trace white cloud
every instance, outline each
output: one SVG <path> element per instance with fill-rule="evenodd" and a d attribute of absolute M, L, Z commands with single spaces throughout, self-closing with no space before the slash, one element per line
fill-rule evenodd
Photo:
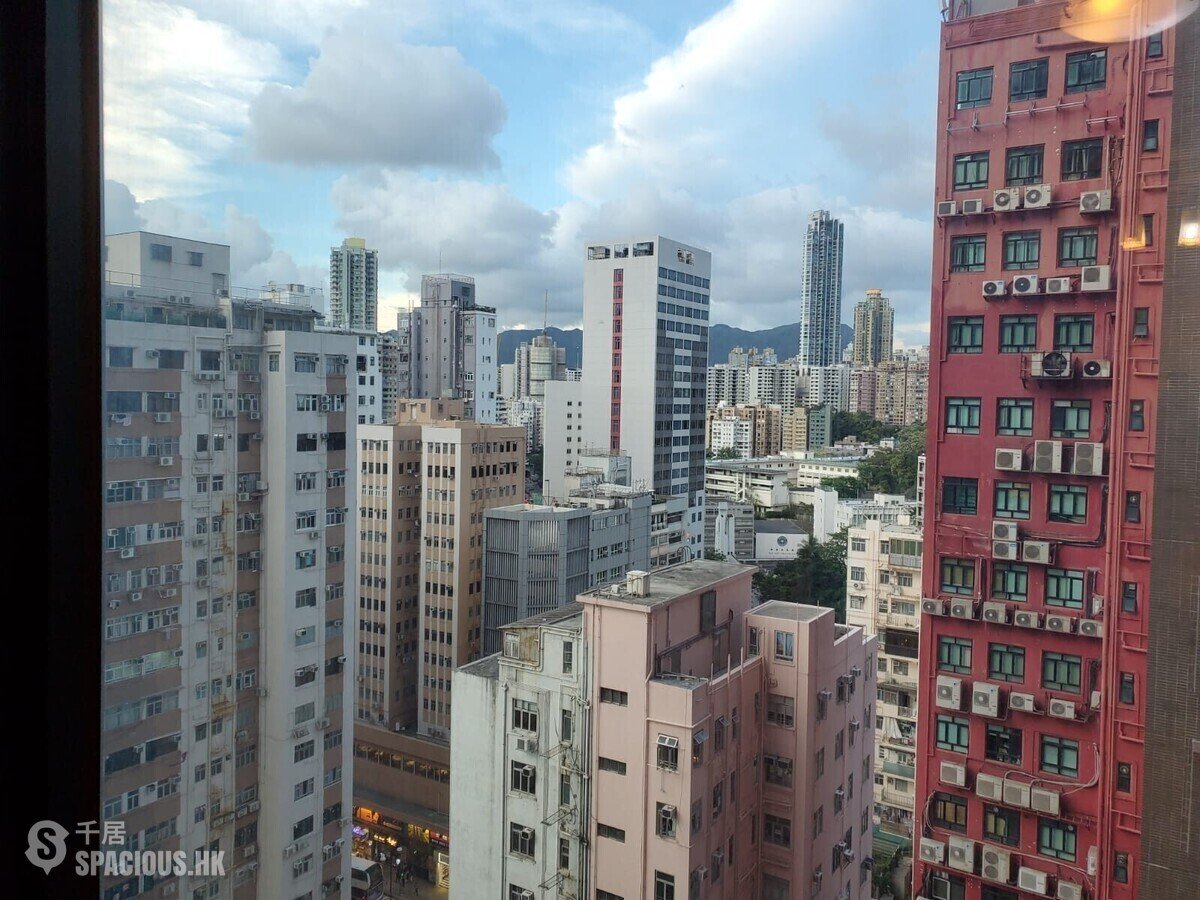
<path fill-rule="evenodd" d="M 302 164 L 371 163 L 403 167 L 440 166 L 463 169 L 495 168 L 500 162 L 490 145 L 508 115 L 499 92 L 452 47 L 415 46 L 394 42 L 370 31 L 344 30 L 327 36 L 301 85 L 269 84 L 251 104 L 249 142 L 262 159 Z"/>
<path fill-rule="evenodd" d="M 105 4 L 103 45 L 105 170 L 107 177 L 126 183 L 139 196 L 150 197 L 197 192 L 218 180 L 211 166 L 228 153 L 245 124 L 248 104 L 267 82 L 283 73 L 283 61 L 273 44 L 248 38 L 226 25 L 201 18 L 194 11 L 157 0 L 109 0 Z"/>

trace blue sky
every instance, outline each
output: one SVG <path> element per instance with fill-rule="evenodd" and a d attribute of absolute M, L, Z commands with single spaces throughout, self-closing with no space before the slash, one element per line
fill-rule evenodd
<path fill-rule="evenodd" d="M 439 267 L 476 276 L 481 300 L 496 305 L 503 327 L 540 323 L 543 290 L 550 290 L 552 325 L 578 324 L 584 242 L 658 232 L 713 250 L 714 320 L 752 329 L 798 320 L 799 247 L 808 211 L 828 207 L 846 221 L 845 311 L 869 287 L 881 287 L 897 306 L 898 336 L 909 346 L 927 341 L 938 5 L 862 0 L 854 4 L 791 0 L 612 3 L 532 0 L 258 0 L 105 0 L 106 226 L 111 232 L 139 227 L 231 243 L 235 284 L 256 287 L 271 279 L 326 285 L 328 248 L 349 233 L 364 237 L 382 253 L 382 324 L 411 299 L 422 273 Z"/>

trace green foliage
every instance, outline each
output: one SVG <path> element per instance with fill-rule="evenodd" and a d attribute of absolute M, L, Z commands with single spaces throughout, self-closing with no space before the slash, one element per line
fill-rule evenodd
<path fill-rule="evenodd" d="M 872 873 L 872 879 L 876 897 L 882 897 L 893 894 L 893 872 L 899 856 L 898 850 L 893 852 L 875 856 L 873 860 Z"/>
<path fill-rule="evenodd" d="M 740 459 L 741 457 L 739 453 L 735 448 L 728 447 L 720 450 L 715 453 L 712 458 L 719 460 L 731 460 Z"/>
<path fill-rule="evenodd" d="M 847 476 L 823 478 L 820 483 L 821 487 L 836 490 L 840 499 L 857 497 L 867 490 L 865 483 L 858 478 Z"/>
<path fill-rule="evenodd" d="M 895 435 L 900 429 L 896 426 L 885 424 L 875 419 L 866 412 L 834 412 L 832 422 L 833 439 L 836 441 L 851 435 L 855 436 L 858 440 L 870 443 L 877 443 L 880 439 Z"/>
<path fill-rule="evenodd" d="M 772 600 L 809 604 L 834 609 L 836 622 L 845 624 L 845 562 L 847 539 L 844 529 L 822 543 L 812 538 L 798 551 L 795 559 L 781 563 L 769 572 L 760 571 L 753 577 L 764 602 Z"/>
<path fill-rule="evenodd" d="M 726 561 L 727 559 L 726 555 L 714 549 L 710 548 L 704 551 L 704 559 L 714 561 Z"/>
<path fill-rule="evenodd" d="M 543 466 L 544 458 L 542 449 L 527 454 L 526 461 L 526 471 L 539 487 L 543 482 Z"/>
<path fill-rule="evenodd" d="M 862 462 L 858 469 L 858 479 L 868 490 L 895 494 L 908 493 L 915 488 L 917 473 L 917 457 L 925 451 L 925 428 L 924 423 L 904 428 L 898 435 L 898 445 L 896 450 L 882 450 Z"/>

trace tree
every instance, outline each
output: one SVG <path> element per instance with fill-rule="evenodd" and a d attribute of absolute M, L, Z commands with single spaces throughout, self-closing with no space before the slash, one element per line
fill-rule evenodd
<path fill-rule="evenodd" d="M 712 458 L 719 460 L 726 460 L 741 459 L 741 454 L 734 448 L 728 447 L 717 451 Z"/>
<path fill-rule="evenodd" d="M 704 551 L 703 559 L 714 561 L 726 561 L 727 559 L 726 555 L 712 548 L 709 548 Z"/>
<path fill-rule="evenodd" d="M 845 623 L 845 580 L 846 530 L 844 529 L 822 543 L 812 538 L 798 551 L 795 559 L 781 563 L 769 572 L 761 571 L 753 577 L 763 601 L 775 600 L 815 605 L 834 609 L 836 622 Z"/>
<path fill-rule="evenodd" d="M 907 493 L 915 488 L 917 474 L 918 456 L 925 452 L 925 425 L 922 423 L 904 428 L 897 437 L 897 448 L 893 450 L 881 450 L 859 464 L 858 479 L 863 482 L 868 490 L 889 493 Z"/>
<path fill-rule="evenodd" d="M 899 851 L 893 851 L 889 853 L 885 852 L 880 855 L 876 855 L 873 860 L 872 873 L 872 880 L 874 889 L 874 896 L 880 898 L 892 895 L 893 891 L 893 877 L 895 866 L 898 860 Z"/>
<path fill-rule="evenodd" d="M 863 412 L 834 412 L 832 424 L 833 438 L 836 441 L 852 435 L 860 441 L 868 443 L 876 443 L 883 438 L 895 435 L 900 429 L 896 426 L 883 423 L 873 418 L 870 414 Z"/>
<path fill-rule="evenodd" d="M 857 497 L 866 490 L 866 485 L 860 478 L 848 476 L 840 476 L 821 479 L 820 487 L 832 489 L 838 492 L 839 498 Z"/>

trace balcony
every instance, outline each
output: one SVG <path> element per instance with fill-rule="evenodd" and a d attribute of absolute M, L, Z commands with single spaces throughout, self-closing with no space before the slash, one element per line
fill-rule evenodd
<path fill-rule="evenodd" d="M 888 553 L 888 563 L 889 567 L 915 570 L 920 571 L 922 567 L 922 557 L 916 555 Z"/>
<path fill-rule="evenodd" d="M 885 761 L 879 768 L 886 774 L 906 779 L 910 781 L 915 781 L 915 766 L 895 762 Z"/>

